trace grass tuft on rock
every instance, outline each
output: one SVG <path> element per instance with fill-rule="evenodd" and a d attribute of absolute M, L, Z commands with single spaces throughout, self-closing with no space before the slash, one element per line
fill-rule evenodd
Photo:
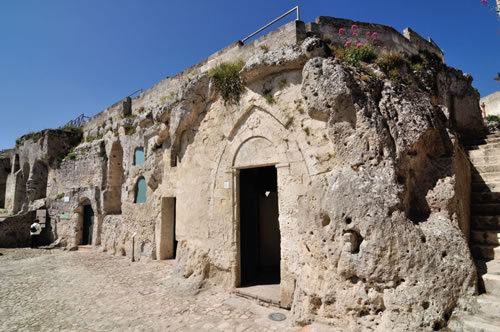
<path fill-rule="evenodd" d="M 240 100 L 241 96 L 245 89 L 243 80 L 239 73 L 245 64 L 241 60 L 233 63 L 228 62 L 224 62 L 212 69 L 208 73 L 212 80 L 216 91 L 220 94 L 225 104 L 238 104 Z"/>

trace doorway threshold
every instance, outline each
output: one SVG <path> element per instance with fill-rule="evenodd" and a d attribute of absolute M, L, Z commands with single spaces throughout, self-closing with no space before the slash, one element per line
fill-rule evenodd
<path fill-rule="evenodd" d="M 78 251 L 92 251 L 92 245 L 78 245 Z"/>
<path fill-rule="evenodd" d="M 271 284 L 269 285 L 260 285 L 244 287 L 240 287 L 235 289 L 234 293 L 239 296 L 250 299 L 256 299 L 263 303 L 267 303 L 274 306 L 279 307 L 280 305 L 280 284 Z"/>

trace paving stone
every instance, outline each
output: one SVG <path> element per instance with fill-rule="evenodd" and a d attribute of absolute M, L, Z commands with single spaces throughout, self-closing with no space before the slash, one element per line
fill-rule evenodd
<path fill-rule="evenodd" d="M 294 331 L 301 329 L 289 320 L 275 323 L 266 317 L 272 312 L 280 311 L 289 316 L 289 312 L 275 308 L 266 308 L 216 287 L 209 288 L 194 296 L 175 296 L 165 285 L 166 276 L 171 272 L 172 264 L 150 263 L 132 263 L 125 258 L 94 252 L 86 252 L 21 248 L 19 249 L 0 249 L 0 303 L 0 331 L 197 331 Z"/>

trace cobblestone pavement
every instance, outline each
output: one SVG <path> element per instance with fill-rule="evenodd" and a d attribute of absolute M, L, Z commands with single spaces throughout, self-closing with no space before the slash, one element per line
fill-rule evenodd
<path fill-rule="evenodd" d="M 269 320 L 268 315 L 273 312 L 282 312 L 289 318 L 290 312 L 271 307 L 263 307 L 252 301 L 238 297 L 225 290 L 215 287 L 208 288 L 195 296 L 180 297 L 169 294 L 169 290 L 164 285 L 174 262 L 131 262 L 126 258 L 88 251 L 69 252 L 60 250 L 24 249 L 0 249 L 0 331 L 304 331 L 311 332 L 316 328 L 293 326 L 290 319 L 279 322 Z"/>

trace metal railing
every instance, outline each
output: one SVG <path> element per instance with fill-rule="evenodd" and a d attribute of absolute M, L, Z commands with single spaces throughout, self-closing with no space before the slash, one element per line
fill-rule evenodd
<path fill-rule="evenodd" d="M 85 123 L 87 119 L 90 119 L 90 117 L 86 116 L 83 113 L 76 118 L 75 119 L 70 121 L 63 126 L 59 127 L 61 128 L 68 127 L 80 127 Z"/>
<path fill-rule="evenodd" d="M 130 97 L 134 95 L 139 92 L 141 92 L 142 95 L 143 89 L 144 88 L 141 88 L 137 90 L 127 96 L 127 97 L 125 98 Z"/>
<path fill-rule="evenodd" d="M 247 40 L 251 38 L 257 34 L 270 26 L 288 15 L 293 12 L 295 11 L 297 12 L 297 16 L 296 20 L 298 21 L 300 20 L 299 11 L 299 6 L 297 6 L 282 15 L 269 23 L 260 29 L 250 35 L 242 40 L 241 39 L 241 43 L 243 43 Z"/>

